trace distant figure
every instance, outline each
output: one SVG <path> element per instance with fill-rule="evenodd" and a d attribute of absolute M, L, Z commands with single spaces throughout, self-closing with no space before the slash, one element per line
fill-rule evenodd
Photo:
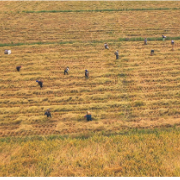
<path fill-rule="evenodd" d="M 84 117 L 88 120 L 86 121 L 92 121 L 91 114 L 88 110 L 87 113 Z"/>
<path fill-rule="evenodd" d="M 64 75 L 67 74 L 68 76 L 69 67 L 68 67 L 64 69 Z"/>
<path fill-rule="evenodd" d="M 40 81 L 38 80 L 35 81 L 38 82 L 39 85 L 42 89 L 43 85 L 43 81 L 41 79 Z"/>
<path fill-rule="evenodd" d="M 21 66 L 17 66 L 16 69 L 18 71 L 20 71 Z"/>
<path fill-rule="evenodd" d="M 119 54 L 118 49 L 114 54 L 116 55 L 116 59 L 119 59 Z"/>
<path fill-rule="evenodd" d="M 147 45 L 147 38 L 145 38 L 144 43 L 144 45 Z"/>
<path fill-rule="evenodd" d="M 163 41 L 165 40 L 166 36 L 162 35 Z"/>
<path fill-rule="evenodd" d="M 106 42 L 104 45 L 105 49 L 108 49 L 109 51 L 109 48 Z"/>
<path fill-rule="evenodd" d="M 89 74 L 88 70 L 85 70 L 85 78 L 89 78 Z"/>
<path fill-rule="evenodd" d="M 9 54 L 7 55 L 11 54 L 11 50 L 6 50 L 5 49 L 4 54 Z"/>
<path fill-rule="evenodd" d="M 174 40 L 171 40 L 172 50 L 174 50 Z"/>
<path fill-rule="evenodd" d="M 47 117 L 51 117 L 50 109 L 46 109 L 48 110 L 45 112 L 45 115 L 47 115 Z"/>
<path fill-rule="evenodd" d="M 154 55 L 154 50 L 151 50 L 151 56 Z"/>

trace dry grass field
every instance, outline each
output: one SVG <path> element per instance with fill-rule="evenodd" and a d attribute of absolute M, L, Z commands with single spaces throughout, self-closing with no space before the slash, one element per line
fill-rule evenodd
<path fill-rule="evenodd" d="M 162 34 L 165 34 L 170 37 L 174 37 L 179 36 L 179 11 L 175 10 L 174 12 L 170 11 L 162 11 L 164 17 L 167 21 L 165 21 L 161 21 L 162 15 L 159 11 L 154 11 L 150 12 L 142 11 L 115 12 L 116 16 L 111 12 L 99 12 L 95 13 L 89 12 L 83 13 L 85 12 L 71 13 L 22 13 L 9 16 L 9 14 L 6 14 L 3 24 L 1 28 L 2 30 L 0 39 L 1 43 L 5 43 L 12 44 L 19 43 L 56 42 L 63 43 L 70 42 L 74 43 L 78 42 L 85 43 L 94 41 L 98 41 L 102 42 L 107 41 L 116 41 L 120 38 L 143 37 L 161 37 Z M 137 19 L 133 18 L 137 16 Z M 168 20 L 171 23 L 167 23 Z"/>
<path fill-rule="evenodd" d="M 143 130 L 132 131 L 132 130 L 109 136 L 102 134 L 95 133 L 93 134 L 86 134 L 86 138 L 82 136 L 78 138 L 71 137 L 65 138 L 58 136 L 49 136 L 45 137 L 41 136 L 37 137 L 7 138 L 1 138 L 0 141 L 1 144 L 0 149 L 1 156 L 0 157 L 0 168 L 1 166 L 0 176 L 14 176 L 42 177 L 51 176 L 55 177 L 59 176 L 68 177 L 66 176 L 75 177 L 112 177 L 110 176 L 116 177 L 120 176 L 127 177 L 142 177 L 146 176 L 156 177 L 160 176 L 169 177 L 175 176 L 180 177 L 179 167 L 180 168 L 179 158 L 180 146 L 180 136 L 179 129 L 174 128 L 166 130 L 143 131 Z"/>
<path fill-rule="evenodd" d="M 37 45 L 15 46 L 11 47 L 12 55 L 1 54 L 1 70 L 2 74 L 0 84 L 1 106 L 0 111 L 1 113 L 0 132 L 2 136 L 23 133 L 32 134 L 75 133 L 81 131 L 92 131 L 101 130 L 110 131 L 118 130 L 124 126 L 136 127 L 141 126 L 146 127 L 179 124 L 179 93 L 178 89 L 179 85 L 178 81 L 180 77 L 179 72 L 180 67 L 179 58 L 179 51 L 178 47 L 171 51 L 171 46 L 169 41 L 161 42 L 150 41 L 146 47 L 141 41 L 137 42 L 121 42 L 117 43 L 109 42 L 110 50 L 103 49 L 103 44 L 95 43 L 84 43 L 41 45 Z M 83 117 L 88 109 L 90 110 L 94 119 L 91 123 L 87 122 Z M 48 119 L 43 115 L 47 108 L 51 108 L 52 118 Z M 114 53 L 114 49 L 120 49 L 120 58 L 116 61 Z M 35 79 L 43 79 L 44 86 L 41 90 Z M 84 69 L 88 69 L 90 73 L 90 79 L 84 79 Z M 63 71 L 66 66 L 70 67 L 69 75 L 64 75 Z M 150 56 L 150 49 L 155 49 L 155 56 Z M 22 65 L 21 71 L 17 72 L 15 68 L 18 65 Z M 2 52 L 9 47 L 0 47 Z M 180 41 L 176 41 L 177 46 Z"/>
<path fill-rule="evenodd" d="M 2 162 L 0 166 L 3 170 L 0 176 L 147 176 L 178 176 L 179 163 L 173 164 L 173 168 L 165 173 L 167 169 L 162 165 L 162 169 L 153 174 L 154 169 L 150 170 L 148 175 L 148 169 L 142 172 L 137 169 L 132 172 L 130 167 L 129 171 L 122 165 L 116 165 L 120 160 L 111 162 L 111 155 L 115 159 L 117 152 L 110 152 L 102 147 L 106 146 L 105 140 L 114 142 L 113 138 L 120 140 L 121 136 L 106 137 L 99 145 L 99 150 L 102 154 L 103 160 L 98 159 L 97 166 L 91 167 L 84 165 L 79 166 L 77 162 L 81 152 L 90 151 L 89 139 L 82 142 L 74 137 L 85 136 L 94 133 L 93 138 L 103 138 L 103 133 L 109 134 L 136 128 L 142 128 L 151 129 L 153 133 L 155 128 L 179 126 L 180 122 L 179 107 L 180 103 L 179 82 L 180 77 L 179 18 L 180 10 L 178 9 L 180 2 L 68 2 L 0 2 L 1 35 L 0 40 L 0 118 L 0 133 L 2 146 L 0 153 Z M 62 152 L 58 150 L 59 156 L 52 156 L 53 161 L 46 160 L 45 164 L 53 163 L 53 170 L 46 169 L 44 164 L 32 166 L 21 162 L 27 147 L 37 147 L 37 153 L 48 153 L 53 147 L 60 148 L 57 143 L 61 143 L 68 155 L 63 157 L 65 162 L 69 156 L 74 160 L 72 164 L 67 166 L 63 173 L 58 170 Z M 134 147 L 130 139 L 134 142 L 134 134 L 130 134 L 127 138 L 124 133 L 121 146 L 129 142 L 132 152 Z M 141 150 L 141 145 L 148 135 L 135 133 L 138 143 L 137 152 Z M 51 142 L 48 138 L 52 135 L 69 136 L 71 139 L 56 139 Z M 93 122 L 87 122 L 83 117 L 88 110 L 92 112 Z M 74 159 L 74 154 L 69 154 L 66 142 L 80 154 Z M 27 169 L 19 174 L 15 173 L 21 165 L 16 168 L 13 164 L 18 162 Z M 18 138 L 34 137 L 34 135 L 42 136 L 43 141 L 27 139 L 27 142 Z M 148 143 L 153 144 L 160 141 L 156 135 L 152 135 Z M 174 139 L 174 132 L 159 132 L 164 139 L 168 134 Z M 160 165 L 165 154 L 161 159 L 152 161 L 151 165 L 156 162 L 155 169 Z M 89 69 L 90 75 L 89 79 L 84 78 L 84 69 Z M 42 79 L 44 84 L 41 90 L 36 82 L 37 79 Z M 44 113 L 50 107 L 52 118 L 45 117 Z M 3 149 L 9 150 L 11 146 L 15 148 L 8 156 Z M 68 65 L 70 69 L 69 75 L 64 75 L 64 69 Z M 117 61 L 113 52 L 119 50 L 120 57 Z M 4 49 L 11 49 L 12 55 L 4 54 Z M 94 150 L 88 164 L 96 159 Z M 175 46 L 173 51 L 171 44 L 171 36 L 175 41 Z M 35 161 L 32 157 L 33 164 L 42 160 L 36 158 L 40 155 L 36 154 Z M 163 33 L 169 38 L 164 41 L 160 40 Z M 147 36 L 149 45 L 144 45 L 143 40 Z M 137 161 L 147 154 L 148 146 L 143 156 L 137 156 Z M 22 65 L 21 72 L 16 71 L 17 65 Z M 109 46 L 109 50 L 103 49 L 106 41 Z M 97 142 L 92 140 L 92 147 L 97 147 Z M 155 52 L 154 56 L 149 56 L 152 48 Z M 168 143 L 162 140 L 161 143 L 165 143 L 163 148 L 167 148 Z M 129 148 L 127 144 L 124 148 L 123 154 Z M 13 137 L 17 143 L 13 144 L 13 140 L 7 141 Z M 110 171 L 117 166 L 120 170 Z M 39 149 L 47 144 L 47 149 Z M 158 147 L 154 147 L 151 153 L 156 151 Z M 82 173 L 83 168 L 90 171 Z M 174 130 L 177 136 L 179 137 L 178 130 Z M 101 172 L 101 160 L 104 164 Z M 175 154 L 180 150 L 176 147 Z M 56 149 L 51 154 L 57 154 Z M 85 152 L 81 158 L 86 157 Z M 16 171 L 9 170 L 14 167 Z M 128 159 L 123 159 L 124 164 Z M 107 172 L 103 170 L 105 165 Z M 40 171 L 41 166 L 45 168 Z M 57 162 L 54 165 L 54 158 Z M 39 171 L 34 170 L 38 167 Z M 114 145 L 110 143 L 109 147 Z M 137 162 L 133 161 L 131 165 Z M 40 142 L 42 146 L 38 146 Z"/>
<path fill-rule="evenodd" d="M 133 9 L 146 8 L 173 8 L 180 7 L 180 2 L 179 2 L 175 0 L 135 0 L 137 1 L 131 0 L 113 0 L 113 2 L 110 0 L 90 0 L 92 1 L 86 0 L 76 0 L 78 1 L 72 0 L 67 0 L 69 1 L 61 0 L 62 1 L 56 0 L 51 1 L 47 0 L 12 0 L 4 1 L 6 0 L 1 0 L 0 14 L 5 12 L 10 13 L 26 11 L 38 11 L 51 10 L 49 11 L 56 10 L 86 10 L 107 9 L 128 9 L 135 8 Z"/>

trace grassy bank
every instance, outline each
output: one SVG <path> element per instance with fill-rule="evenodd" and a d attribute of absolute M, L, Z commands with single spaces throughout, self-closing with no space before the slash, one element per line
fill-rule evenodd
<path fill-rule="evenodd" d="M 25 43 L 15 43 L 11 42 L 10 44 L 4 43 L 6 44 L 0 44 L 0 47 L 11 47 L 16 46 L 33 45 L 48 45 L 55 44 L 59 45 L 68 44 L 85 43 L 81 41 L 62 41 L 60 42 L 41 42 Z M 112 44 L 124 41 L 144 41 L 145 38 L 141 37 L 135 37 L 133 38 L 119 38 L 115 40 L 110 39 L 106 40 L 110 44 Z M 162 41 L 162 37 L 149 37 L 148 39 L 147 37 L 147 41 Z M 99 40 L 94 40 L 85 42 L 87 46 L 88 43 L 89 44 L 104 43 L 104 41 L 103 40 L 97 41 Z M 166 41 L 169 40 L 179 40 L 180 38 L 180 36 L 176 36 L 178 37 L 166 37 Z"/>
<path fill-rule="evenodd" d="M 179 10 L 180 8 L 145 8 L 131 9 L 125 8 L 123 9 L 102 9 L 86 10 L 52 10 L 46 11 L 48 10 L 36 11 L 21 11 L 24 13 L 66 13 L 71 12 L 69 13 L 76 12 L 110 12 L 125 11 L 154 11 L 159 10 L 157 11 L 162 10 Z"/>

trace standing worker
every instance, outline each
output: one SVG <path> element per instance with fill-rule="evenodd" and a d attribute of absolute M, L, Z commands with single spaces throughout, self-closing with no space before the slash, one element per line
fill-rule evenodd
<path fill-rule="evenodd" d="M 119 59 L 119 54 L 118 49 L 114 54 L 116 55 L 116 59 Z"/>
<path fill-rule="evenodd" d="M 43 86 L 43 81 L 42 80 L 38 81 L 40 80 L 36 80 L 36 83 L 37 81 L 41 89 Z"/>
<path fill-rule="evenodd" d="M 172 50 L 174 50 L 174 40 L 171 40 Z"/>
<path fill-rule="evenodd" d="M 68 67 L 64 69 L 64 75 L 67 74 L 68 76 L 69 67 Z"/>
<path fill-rule="evenodd" d="M 144 45 L 147 45 L 147 38 L 145 38 L 144 43 Z"/>
<path fill-rule="evenodd" d="M 88 70 L 85 70 L 85 78 L 89 78 L 89 74 Z"/>
<path fill-rule="evenodd" d="M 91 114 L 88 110 L 87 113 L 84 117 L 88 120 L 86 121 L 92 121 Z"/>
<path fill-rule="evenodd" d="M 16 69 L 18 71 L 20 71 L 20 68 L 23 66 L 17 66 Z"/>

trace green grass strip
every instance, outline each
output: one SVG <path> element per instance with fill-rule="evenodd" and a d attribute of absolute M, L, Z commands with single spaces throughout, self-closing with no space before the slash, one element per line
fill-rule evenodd
<path fill-rule="evenodd" d="M 59 44 L 65 44 L 82 43 L 90 43 L 88 44 L 97 43 L 104 43 L 104 40 L 95 40 L 93 41 L 85 41 L 87 42 L 81 41 L 72 41 L 56 42 L 41 42 L 25 43 L 13 43 L 13 42 L 9 44 L 0 44 L 0 47 L 10 46 L 14 46 L 31 45 L 38 45 Z M 105 40 L 108 42 L 113 42 L 130 41 L 144 41 L 144 38 L 140 37 L 136 37 L 132 38 L 120 38 L 116 40 Z M 152 38 L 147 38 L 147 41 L 162 41 L 162 37 L 150 37 Z M 176 37 L 166 37 L 166 40 L 180 40 L 180 36 Z"/>
<path fill-rule="evenodd" d="M 124 8 L 122 9 L 102 9 L 86 10 L 52 10 L 46 11 L 48 10 L 34 11 L 21 11 L 24 13 L 67 13 L 71 12 L 69 13 L 74 12 L 105 12 L 120 11 L 147 11 L 162 10 L 179 10 L 180 8 L 144 8 L 132 9 Z"/>

